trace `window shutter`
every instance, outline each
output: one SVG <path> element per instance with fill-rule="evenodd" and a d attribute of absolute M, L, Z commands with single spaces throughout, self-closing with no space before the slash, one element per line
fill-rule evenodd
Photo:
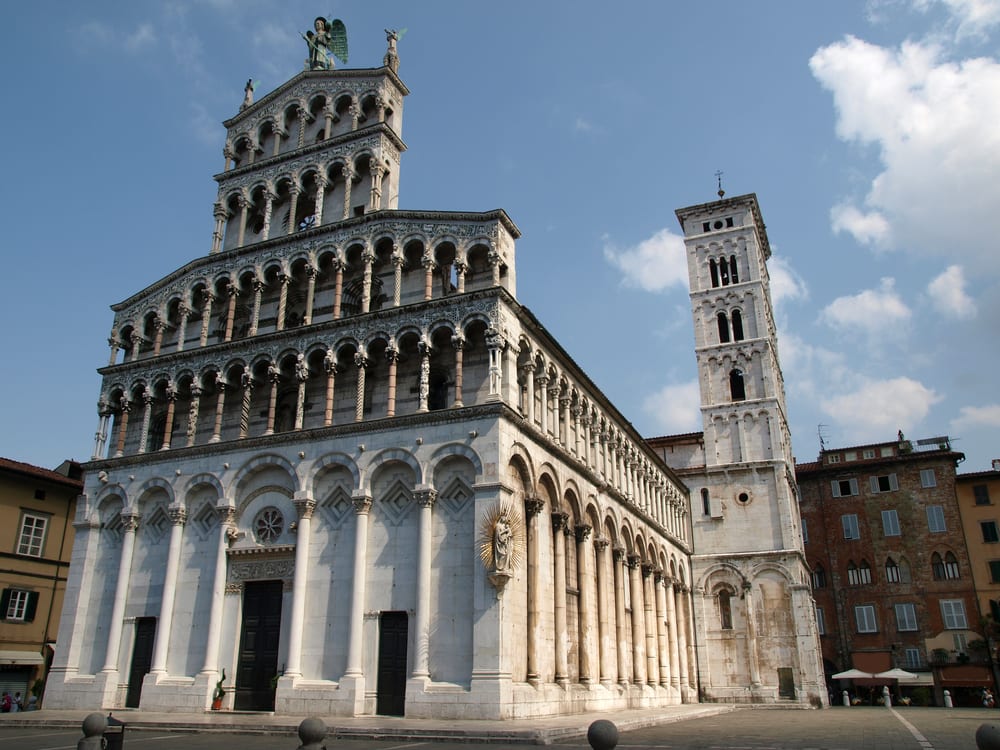
<path fill-rule="evenodd" d="M 871 492 L 876 493 L 880 492 L 879 491 L 878 479 L 875 475 L 870 478 L 870 486 Z"/>
<path fill-rule="evenodd" d="M 39 598 L 39 592 L 35 591 L 31 592 L 28 592 L 24 617 L 24 622 L 32 622 L 34 619 Z"/>
<path fill-rule="evenodd" d="M 852 478 L 848 481 L 850 482 L 851 491 L 852 495 L 858 495 L 859 493 L 858 486 L 858 482 L 856 478 Z"/>
<path fill-rule="evenodd" d="M 891 473 L 889 476 L 889 482 L 891 490 L 898 490 L 898 484 L 897 477 L 895 473 Z"/>
<path fill-rule="evenodd" d="M 6 619 L 11 596 L 12 590 L 8 588 L 3 590 L 2 595 L 0 595 L 0 619 Z"/>

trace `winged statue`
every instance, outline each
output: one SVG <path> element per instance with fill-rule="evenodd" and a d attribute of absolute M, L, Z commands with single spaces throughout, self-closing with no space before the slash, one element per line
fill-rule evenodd
<path fill-rule="evenodd" d="M 312 70 L 326 70 L 334 68 L 334 56 L 344 64 L 348 62 L 348 46 L 345 24 L 339 19 L 328 19 L 321 16 L 316 18 L 314 22 L 314 29 L 302 34 L 309 48 L 308 68 Z"/>

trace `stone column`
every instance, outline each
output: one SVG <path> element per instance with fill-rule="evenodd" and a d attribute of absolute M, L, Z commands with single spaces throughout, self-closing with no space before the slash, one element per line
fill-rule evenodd
<path fill-rule="evenodd" d="M 383 176 L 386 170 L 382 165 L 373 160 L 370 162 L 371 186 L 369 204 L 369 211 L 376 211 L 380 209 L 381 205 L 381 184 Z"/>
<path fill-rule="evenodd" d="M 283 127 L 275 123 L 274 128 L 274 144 L 271 156 L 277 156 L 280 152 L 281 139 L 287 137 L 288 133 Z"/>
<path fill-rule="evenodd" d="M 268 367 L 267 374 L 268 381 L 270 384 L 270 389 L 267 422 L 264 435 L 274 435 L 275 425 L 276 410 L 278 391 L 278 387 L 281 378 L 279 368 L 272 362 Z"/>
<path fill-rule="evenodd" d="M 751 683 L 752 687 L 757 687 L 761 684 L 760 672 L 754 590 L 751 582 L 745 581 L 743 585 L 743 595 L 747 626 L 747 650 Z"/>
<path fill-rule="evenodd" d="M 615 598 L 616 622 L 615 633 L 617 644 L 617 676 L 619 684 L 628 685 L 630 678 L 628 667 L 628 653 L 627 634 L 625 622 L 625 604 L 624 571 L 626 552 L 623 547 L 616 547 L 612 550 L 613 560 L 613 580 Z"/>
<path fill-rule="evenodd" d="M 503 351 L 505 347 L 505 342 L 501 334 L 493 329 L 488 329 L 485 338 L 489 356 L 489 376 L 490 380 L 489 395 L 489 400 L 497 400 L 502 397 L 503 377 L 502 363 Z"/>
<path fill-rule="evenodd" d="M 242 396 L 240 419 L 240 424 L 239 439 L 245 439 L 248 435 L 249 431 L 250 411 L 252 398 L 253 382 L 252 374 L 248 371 L 244 371 L 241 376 Z"/>
<path fill-rule="evenodd" d="M 223 238 L 224 225 L 228 217 L 228 211 L 223 203 L 218 202 L 214 205 L 213 212 L 213 216 L 215 221 L 214 226 L 212 244 L 210 254 L 216 254 L 220 252 L 222 244 Z"/>
<path fill-rule="evenodd" d="M 664 572 L 661 568 L 654 572 L 656 611 L 656 626 L 658 649 L 660 685 L 665 688 L 669 687 L 671 675 L 670 676 L 669 645 L 666 626 L 667 616 L 666 599 L 664 587 Z"/>
<path fill-rule="evenodd" d="M 167 404 L 167 409 L 161 446 L 160 450 L 169 450 L 171 446 L 173 426 L 173 422 L 175 413 L 177 393 L 172 380 L 168 380 L 165 391 L 165 397 Z"/>
<path fill-rule="evenodd" d="M 201 329 L 200 333 L 199 346 L 203 347 L 207 345 L 211 316 L 212 303 L 215 298 L 212 292 L 205 290 L 203 294 L 202 321 Z"/>
<path fill-rule="evenodd" d="M 455 350 L 455 371 L 454 400 L 453 407 L 463 407 L 463 359 L 465 340 L 461 333 L 452 337 L 452 344 Z"/>
<path fill-rule="evenodd" d="M 236 244 L 237 247 L 243 247 L 245 239 L 245 233 L 248 214 L 248 210 L 250 203 L 246 196 L 241 193 L 237 197 L 237 204 L 240 209 L 240 216 L 238 230 L 238 236 Z M 250 153 L 252 162 L 253 151 L 251 148 Z"/>
<path fill-rule="evenodd" d="M 645 636 L 642 585 L 640 569 L 640 559 L 638 555 L 628 555 L 627 564 L 629 570 L 630 582 L 632 627 L 633 682 L 637 685 L 643 685 L 646 681 Z"/>
<path fill-rule="evenodd" d="M 563 686 L 568 683 L 567 641 L 566 582 L 565 537 L 568 521 L 568 514 L 559 511 L 551 513 L 554 548 L 554 571 L 553 579 L 554 601 L 555 681 Z"/>
<path fill-rule="evenodd" d="M 492 286 L 499 286 L 501 277 L 501 257 L 499 253 L 495 251 L 490 251 L 488 254 L 488 261 L 491 267 L 492 275 Z"/>
<path fill-rule="evenodd" d="M 187 434 L 187 447 L 194 446 L 196 439 L 197 425 L 199 414 L 200 397 L 202 393 L 202 388 L 196 384 L 193 383 L 190 390 L 190 405 L 188 417 Z"/>
<path fill-rule="evenodd" d="M 301 656 L 309 570 L 309 550 L 311 535 L 311 519 L 317 504 L 313 498 L 302 492 L 296 492 L 294 502 L 298 517 L 298 523 L 296 531 L 295 566 L 293 580 L 292 608 L 289 627 L 287 665 L 285 669 L 285 675 L 292 677 L 302 676 L 301 663 Z"/>
<path fill-rule="evenodd" d="M 420 364 L 419 396 L 417 412 L 421 413 L 429 411 L 428 401 L 429 393 L 430 359 L 431 347 L 425 342 L 419 342 L 418 347 L 421 359 Z"/>
<path fill-rule="evenodd" d="M 333 320 L 340 319 L 341 315 L 343 280 L 344 262 L 339 259 L 335 259 L 332 264 L 335 274 L 335 282 L 333 308 Z"/>
<path fill-rule="evenodd" d="M 286 235 L 292 235 L 297 229 L 297 221 L 296 219 L 298 198 L 301 192 L 301 188 L 296 181 L 289 185 L 289 212 L 288 225 Z"/>
<path fill-rule="evenodd" d="M 390 258 L 394 271 L 393 306 L 398 307 L 401 303 L 402 268 L 405 262 L 404 256 L 399 252 L 398 248 L 395 247 Z"/>
<path fill-rule="evenodd" d="M 313 318 L 313 311 L 315 296 L 315 289 L 317 274 L 317 270 L 314 266 L 310 265 L 305 268 L 307 279 L 307 295 L 303 320 L 303 325 L 311 325 Z"/>
<path fill-rule="evenodd" d="M 324 414 L 324 426 L 331 426 L 333 422 L 335 387 L 335 379 L 337 367 L 335 355 L 332 349 L 327 351 L 327 353 L 324 358 L 324 369 L 327 375 L 326 392 Z"/>
<path fill-rule="evenodd" d="M 136 531 L 139 524 L 139 515 L 133 511 L 123 509 L 121 513 L 123 536 L 120 560 L 110 620 L 106 649 L 105 663 L 101 672 L 115 672 L 119 670 L 119 654 L 123 625 L 123 621 L 129 586 Z"/>
<path fill-rule="evenodd" d="M 646 641 L 647 677 L 647 684 L 655 686 L 660 683 L 657 636 L 657 630 L 655 612 L 655 592 L 653 588 L 653 565 L 645 562 L 641 567 L 643 585 L 644 621 Z"/>
<path fill-rule="evenodd" d="M 433 522 L 433 507 L 437 494 L 434 489 L 422 488 L 415 491 L 414 496 L 420 505 L 419 518 L 416 606 L 414 620 L 414 628 L 415 650 L 412 677 L 417 678 L 429 679 L 429 637 L 431 614 L 431 583 Z"/>
<path fill-rule="evenodd" d="M 171 526 L 168 548 L 168 553 L 164 575 L 160 609 L 155 635 L 151 673 L 167 674 L 167 662 L 175 594 L 184 527 L 187 513 L 183 506 L 172 506 L 169 510 Z"/>
<path fill-rule="evenodd" d="M 236 533 L 233 524 L 235 517 L 235 509 L 227 504 L 216 506 L 216 512 L 219 518 L 219 524 L 215 566 L 212 587 L 212 595 L 204 664 L 201 670 L 203 674 L 219 673 L 218 661 L 223 617 L 223 609 L 227 571 L 227 550 L 230 542 Z"/>
<path fill-rule="evenodd" d="M 185 304 L 178 305 L 178 314 L 179 318 L 177 340 L 176 351 L 180 352 L 184 350 L 185 344 L 187 325 L 189 316 L 193 313 L 192 309 Z"/>
<path fill-rule="evenodd" d="M 667 620 L 669 625 L 668 637 L 669 661 L 672 666 L 670 673 L 670 685 L 680 698 L 680 671 L 679 642 L 678 637 L 679 633 L 677 612 L 675 601 L 676 597 L 673 578 L 666 578 L 665 583 L 665 593 Z"/>
<path fill-rule="evenodd" d="M 121 343 L 118 338 L 115 330 L 112 330 L 111 335 L 108 339 L 108 343 L 110 348 L 110 355 L 108 365 L 109 367 L 115 365 L 116 363 L 118 352 L 120 351 Z"/>
<path fill-rule="evenodd" d="M 279 285 L 279 296 L 276 325 L 276 330 L 281 331 L 285 329 L 288 292 L 288 287 L 291 279 L 288 274 L 283 272 L 278 274 L 277 278 Z"/>
<path fill-rule="evenodd" d="M 266 189 L 263 194 L 264 202 L 264 211 L 263 224 L 261 232 L 261 239 L 265 241 L 270 238 L 271 224 L 273 213 L 273 207 L 274 201 L 277 197 L 270 189 Z M 275 142 L 277 145 L 278 139 L 276 134 Z"/>
<path fill-rule="evenodd" d="M 610 686 L 612 671 L 611 659 L 613 652 L 613 636 L 610 630 L 608 591 L 609 539 L 599 536 L 594 539 L 595 581 L 597 592 L 598 648 L 599 664 L 599 679 L 602 684 Z"/>
<path fill-rule="evenodd" d="M 364 417 L 364 401 L 366 377 L 366 371 L 369 364 L 369 359 L 363 352 L 355 352 L 355 364 L 358 368 L 358 373 L 355 408 L 355 421 L 358 422 L 362 421 Z"/>
<path fill-rule="evenodd" d="M 356 678 L 363 676 L 362 659 L 364 606 L 367 583 L 367 561 L 368 521 L 372 498 L 364 494 L 356 494 L 353 499 L 356 522 L 352 584 L 352 592 L 347 660 L 345 676 Z"/>
<path fill-rule="evenodd" d="M 302 149 L 305 144 L 305 132 L 306 126 L 310 118 L 308 111 L 300 107 L 297 112 L 297 116 L 299 123 L 297 138 L 297 148 Z"/>
<path fill-rule="evenodd" d="M 139 442 L 137 453 L 142 454 L 146 452 L 149 439 L 149 433 L 153 399 L 152 395 L 147 388 L 144 388 L 141 394 L 141 398 L 143 403 L 143 408 Z"/>
<path fill-rule="evenodd" d="M 228 301 L 224 338 L 225 343 L 232 340 L 237 299 L 240 291 L 236 285 L 230 282 L 227 289 Z"/>
<path fill-rule="evenodd" d="M 527 628 L 528 633 L 526 661 L 527 681 L 536 684 L 540 681 L 538 658 L 539 652 L 546 641 L 540 622 L 541 603 L 540 594 L 543 587 L 540 566 L 540 549 L 541 537 L 538 518 L 545 505 L 539 497 L 527 497 L 525 501 L 525 513 L 527 525 L 527 569 L 528 573 Z"/>
<path fill-rule="evenodd" d="M 370 311 L 372 292 L 372 287 L 373 265 L 375 259 L 375 255 L 370 249 L 366 248 L 362 254 L 362 260 L 364 265 L 363 274 L 363 280 L 361 306 L 361 313 L 366 313 Z"/>
<path fill-rule="evenodd" d="M 425 271 L 424 300 L 431 300 L 433 293 L 433 272 L 436 266 L 435 260 L 429 256 L 424 256 L 422 260 L 422 264 Z"/>
<path fill-rule="evenodd" d="M 540 388 L 540 400 L 539 398 L 541 412 L 539 416 L 538 425 L 542 431 L 543 435 L 547 434 L 548 410 L 548 395 L 547 386 L 549 378 L 544 371 L 533 379 Z"/>
<path fill-rule="evenodd" d="M 152 356 L 158 356 L 161 350 L 164 331 L 166 327 L 166 323 L 162 317 L 158 316 L 153 323 L 155 333 L 154 334 L 153 351 Z"/>
<path fill-rule="evenodd" d="M 321 174 L 316 177 L 316 196 L 314 206 L 314 213 L 315 219 L 314 226 L 320 226 L 322 222 L 323 205 L 325 196 L 325 189 L 328 184 L 326 177 Z"/>
<path fill-rule="evenodd" d="M 303 429 L 304 419 L 304 411 L 306 392 L 306 388 L 309 375 L 308 365 L 305 360 L 305 356 L 300 353 L 297 358 L 295 369 L 295 375 L 298 385 L 294 426 L 295 431 Z"/>
<path fill-rule="evenodd" d="M 262 298 L 262 292 L 264 288 L 264 283 L 259 279 L 255 277 L 251 282 L 251 286 L 253 291 L 253 300 L 249 332 L 249 336 L 256 336 L 259 329 L 260 314 Z"/>
<path fill-rule="evenodd" d="M 680 673 L 680 689 L 681 697 L 684 702 L 689 702 L 688 640 L 687 635 L 690 620 L 689 616 L 690 610 L 686 595 L 687 587 L 680 583 L 677 594 L 678 604 L 678 646 L 679 656 L 678 669 Z"/>
<path fill-rule="evenodd" d="M 335 112 L 328 103 L 324 108 L 323 112 L 324 118 L 324 140 L 329 139 L 331 136 Z"/>
<path fill-rule="evenodd" d="M 99 426 L 95 434 L 95 442 L 92 456 L 92 460 L 96 460 L 104 457 L 108 436 L 108 428 L 110 419 L 112 412 L 107 401 L 102 397 L 98 403 Z"/>
<path fill-rule="evenodd" d="M 342 172 L 345 182 L 344 196 L 343 213 L 342 219 L 347 220 L 351 215 L 351 195 L 353 182 L 355 174 L 349 166 L 346 165 L 342 167 Z"/>
<path fill-rule="evenodd" d="M 396 408 L 397 386 L 397 370 L 399 355 L 399 351 L 391 347 L 386 349 L 385 354 L 388 361 L 388 380 L 387 409 L 386 416 L 391 417 L 395 416 Z"/>
<path fill-rule="evenodd" d="M 357 102 L 353 102 L 350 106 L 348 110 L 351 117 L 351 130 L 355 132 L 358 128 L 358 125 L 361 113 L 361 108 Z"/>
<path fill-rule="evenodd" d="M 591 582 L 593 575 L 593 546 L 588 544 L 593 528 L 587 524 L 576 525 L 575 534 L 577 545 L 577 571 L 579 642 L 579 682 L 587 684 L 593 681 L 593 666 L 592 661 L 594 625 L 594 610 L 591 591 Z"/>
<path fill-rule="evenodd" d="M 457 282 L 456 294 L 463 294 L 465 291 L 466 274 L 468 269 L 468 264 L 464 261 L 459 259 L 455 261 L 456 276 Z"/>
<path fill-rule="evenodd" d="M 215 420 L 212 434 L 209 441 L 211 443 L 215 443 L 221 441 L 221 435 L 225 403 L 225 393 L 227 385 L 220 377 L 217 377 L 216 382 L 217 398 Z"/>
<path fill-rule="evenodd" d="M 133 330 L 130 336 L 131 350 L 130 362 L 138 360 L 141 350 L 141 346 L 143 342 L 142 334 L 135 330 Z"/>

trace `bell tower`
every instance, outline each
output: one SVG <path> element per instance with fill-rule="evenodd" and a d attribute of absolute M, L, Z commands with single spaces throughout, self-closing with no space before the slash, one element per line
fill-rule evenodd
<path fill-rule="evenodd" d="M 692 585 L 698 614 L 701 685 L 707 697 L 722 700 L 826 702 L 819 644 L 804 549 L 785 399 L 767 265 L 771 250 L 755 194 L 725 198 L 720 189 L 720 200 L 677 210 L 686 245 L 703 429 L 698 446 L 689 446 L 688 466 L 681 471 L 691 490 L 693 533 Z"/>

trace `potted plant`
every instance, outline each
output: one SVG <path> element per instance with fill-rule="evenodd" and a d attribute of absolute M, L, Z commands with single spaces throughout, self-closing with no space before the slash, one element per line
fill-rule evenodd
<path fill-rule="evenodd" d="M 217 682 L 213 694 L 211 709 L 215 711 L 221 710 L 223 700 L 226 693 L 223 684 L 226 678 L 225 668 L 223 668 L 221 675 L 221 679 Z"/>

